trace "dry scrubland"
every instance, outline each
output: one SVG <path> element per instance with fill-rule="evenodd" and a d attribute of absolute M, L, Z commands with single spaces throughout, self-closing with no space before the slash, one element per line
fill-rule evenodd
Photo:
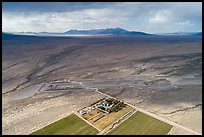
<path fill-rule="evenodd" d="M 105 128 L 118 119 L 123 116 L 123 115 L 131 110 L 131 107 L 127 106 L 121 110 L 117 112 L 113 112 L 109 114 L 108 115 L 103 117 L 94 123 L 93 124 L 100 129 L 104 129 Z"/>
<path fill-rule="evenodd" d="M 78 110 L 96 101 L 104 96 L 93 91 L 83 88 L 71 88 L 67 90 L 54 90 L 32 94 L 26 98 L 18 99 L 18 92 L 24 88 L 24 91 L 28 93 L 34 92 L 36 85 L 60 79 L 86 81 L 91 79 L 96 80 L 100 80 L 113 78 L 118 79 L 125 79 L 137 75 L 146 75 L 155 77 L 157 74 L 167 75 L 167 77 L 178 77 L 186 75 L 195 75 L 195 77 L 202 77 L 202 42 L 201 37 L 195 36 L 124 36 L 118 37 L 114 36 L 98 37 L 84 37 L 80 38 L 66 37 L 36 37 L 16 36 L 3 39 L 2 56 L 2 120 L 2 134 L 29 134 L 36 130 L 69 114 L 74 110 Z M 127 86 L 100 87 L 101 91 L 108 94 L 122 99 L 137 106 L 178 123 L 201 133 L 202 131 L 202 84 L 185 84 L 169 89 L 152 89 L 150 85 L 159 81 L 146 81 L 146 85 L 142 87 L 136 86 L 132 83 L 133 87 Z M 187 134 L 182 131 L 177 131 L 177 129 L 173 129 L 172 134 L 180 133 Z M 11 97 L 16 93 L 15 98 Z"/>

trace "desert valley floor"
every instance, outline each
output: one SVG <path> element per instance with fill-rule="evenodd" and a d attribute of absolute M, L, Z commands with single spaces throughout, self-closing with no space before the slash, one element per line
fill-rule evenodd
<path fill-rule="evenodd" d="M 51 37 L 17 36 L 3 37 L 2 56 L 2 127 L 2 134 L 29 134 L 55 121 L 72 113 L 72 111 L 76 111 L 104 97 L 104 95 L 94 91 L 94 87 L 98 89 L 102 92 L 125 101 L 135 106 L 182 125 L 197 132 L 202 133 L 202 38 L 199 36 L 158 36 L 154 35 L 146 36 L 103 36 L 81 37 Z M 170 134 L 190 134 L 180 129 L 174 128 Z"/>

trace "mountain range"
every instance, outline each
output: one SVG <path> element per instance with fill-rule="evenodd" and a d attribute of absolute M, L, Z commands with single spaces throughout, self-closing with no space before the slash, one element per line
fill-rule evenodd
<path fill-rule="evenodd" d="M 173 33 L 161 33 L 158 35 L 189 35 L 198 36 L 202 36 L 202 32 L 175 32 Z"/>
<path fill-rule="evenodd" d="M 168 33 L 152 34 L 147 33 L 138 31 L 130 31 L 120 28 L 107 28 L 105 29 L 98 29 L 82 30 L 73 29 L 63 32 L 23 32 L 9 33 L 6 34 L 13 34 L 28 35 L 32 34 L 33 35 L 39 35 L 37 34 L 45 35 L 60 34 L 58 35 L 63 34 L 73 34 L 71 35 L 81 34 L 85 35 L 87 34 L 91 35 L 89 34 L 103 34 L 120 35 L 189 35 L 198 36 L 202 36 L 202 32 L 182 32 Z"/>

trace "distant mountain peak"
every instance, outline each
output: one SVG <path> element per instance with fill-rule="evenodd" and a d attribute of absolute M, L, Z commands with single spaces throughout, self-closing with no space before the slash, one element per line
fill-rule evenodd
<path fill-rule="evenodd" d="M 122 28 L 116 27 L 118 28 L 113 28 L 97 29 L 83 30 L 79 30 L 73 29 L 63 32 L 66 34 L 121 34 L 136 35 L 150 35 L 148 34 L 143 32 L 131 31 L 126 30 Z"/>

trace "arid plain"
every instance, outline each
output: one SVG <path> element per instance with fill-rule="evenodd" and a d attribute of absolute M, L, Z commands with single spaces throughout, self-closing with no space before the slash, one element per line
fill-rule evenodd
<path fill-rule="evenodd" d="M 2 134 L 29 134 L 51 123 L 100 99 L 105 97 L 103 95 L 96 92 L 90 88 L 97 88 L 102 92 L 125 101 L 145 110 L 170 120 L 202 134 L 202 40 L 201 36 L 161 36 L 157 35 L 137 36 L 127 36 L 129 35 L 117 36 L 71 37 L 66 36 L 62 37 L 9 36 L 3 37 L 2 56 L 2 115 L 3 121 Z M 190 134 L 190 133 L 174 127 L 169 134 Z"/>

